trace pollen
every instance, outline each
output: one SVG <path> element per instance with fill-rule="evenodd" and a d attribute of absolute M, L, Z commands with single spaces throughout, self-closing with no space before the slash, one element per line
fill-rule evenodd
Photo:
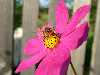
<path fill-rule="evenodd" d="M 59 42 L 59 37 L 55 35 L 51 35 L 51 36 L 45 38 L 44 41 L 44 45 L 48 48 L 52 48 L 56 47 Z"/>

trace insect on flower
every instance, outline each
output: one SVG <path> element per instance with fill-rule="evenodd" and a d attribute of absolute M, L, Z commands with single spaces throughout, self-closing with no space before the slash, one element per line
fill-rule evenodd
<path fill-rule="evenodd" d="M 64 3 L 64 0 L 61 0 L 56 6 L 55 12 L 56 22 L 56 26 L 54 30 L 50 23 L 47 24 L 37 31 L 36 37 L 34 37 L 28 40 L 28 42 L 26 42 L 26 44 L 23 50 L 24 54 L 26 54 L 29 58 L 22 60 L 18 67 L 17 66 L 16 73 L 24 71 L 29 68 L 33 66 L 35 64 L 39 62 L 41 63 L 39 65 L 35 72 L 35 75 L 66 75 L 66 72 L 70 63 L 71 57 L 70 58 L 72 50 L 73 51 L 80 46 L 83 42 L 87 40 L 88 32 L 89 29 L 88 22 L 84 22 L 83 24 L 79 25 L 81 20 L 85 19 L 84 18 L 90 10 L 90 6 L 89 5 L 85 5 L 79 8 L 74 14 L 70 20 L 69 19 L 68 9 L 67 8 Z"/>
<path fill-rule="evenodd" d="M 53 48 L 57 45 L 58 41 L 59 43 L 60 35 L 56 34 L 53 29 L 49 27 L 45 27 L 44 32 L 43 30 L 44 39 L 43 37 L 44 45 L 48 48 Z"/>

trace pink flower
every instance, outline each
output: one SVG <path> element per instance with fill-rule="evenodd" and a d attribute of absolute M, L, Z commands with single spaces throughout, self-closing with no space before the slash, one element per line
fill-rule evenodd
<path fill-rule="evenodd" d="M 52 27 L 51 24 L 47 24 L 41 29 L 37 32 L 37 36 L 29 40 L 26 44 L 24 48 L 24 53 L 29 56 L 29 58 L 21 61 L 21 62 L 16 70 L 16 73 L 23 71 L 29 68 L 35 64 L 39 62 L 41 63 L 39 65 L 35 72 L 35 75 L 65 75 L 66 72 L 71 59 L 70 56 L 72 51 L 73 51 L 77 48 L 87 39 L 89 27 L 88 26 L 88 22 L 84 22 L 83 24 L 79 25 L 80 21 L 85 17 L 90 10 L 90 6 L 89 5 L 85 5 L 79 8 L 74 14 L 70 20 L 69 19 L 68 10 L 64 4 L 64 2 L 63 1 L 59 1 L 61 2 L 57 4 L 55 13 L 56 19 L 56 24 L 55 31 Z"/>

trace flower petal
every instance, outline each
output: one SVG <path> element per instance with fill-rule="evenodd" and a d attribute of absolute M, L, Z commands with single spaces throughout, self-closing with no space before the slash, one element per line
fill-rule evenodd
<path fill-rule="evenodd" d="M 39 52 L 45 49 L 43 44 L 41 40 L 37 38 L 33 38 L 33 39 L 28 40 L 28 42 L 26 42 L 26 44 L 23 50 L 26 55 L 34 55 L 34 54 Z"/>
<path fill-rule="evenodd" d="M 74 14 L 70 22 L 67 26 L 67 28 L 65 28 L 66 35 L 67 34 L 68 34 L 74 30 L 78 24 L 87 14 L 88 12 L 89 14 L 90 9 L 90 5 L 85 5 L 81 7 L 74 13 Z"/>
<path fill-rule="evenodd" d="M 88 35 L 89 27 L 88 28 L 88 23 L 86 23 L 88 22 L 84 23 L 75 29 L 73 32 L 66 36 L 63 36 L 61 39 L 61 41 L 64 41 L 68 49 L 72 51 L 73 50 L 77 48 L 87 39 Z"/>
<path fill-rule="evenodd" d="M 67 75 L 68 67 L 70 63 L 71 59 L 71 57 L 70 57 L 66 60 L 68 61 L 65 61 L 61 67 L 61 70 L 60 75 Z"/>
<path fill-rule="evenodd" d="M 40 63 L 40 64 L 35 73 L 35 75 L 66 75 L 67 73 L 68 67 L 70 63 L 70 60 L 72 59 L 68 58 L 68 60 L 63 63 L 63 64 L 58 66 L 53 64 L 50 64 L 48 67 L 48 65 L 44 63 Z"/>
<path fill-rule="evenodd" d="M 67 24 L 69 15 L 68 12 L 68 8 L 65 6 L 64 1 L 61 0 L 60 2 L 56 7 L 56 12 L 55 10 L 56 14 L 55 12 L 56 17 L 55 15 L 56 19 L 56 32 L 60 33 L 64 31 L 64 29 Z"/>
<path fill-rule="evenodd" d="M 68 60 L 70 58 L 70 54 L 69 51 L 65 49 L 65 47 L 63 47 L 63 44 L 61 43 L 60 46 L 54 49 L 54 52 L 53 52 L 47 56 L 47 57 L 43 59 L 43 61 L 40 64 L 37 69 L 35 73 L 35 75 L 64 75 L 64 73 L 65 71 L 62 71 L 62 67 L 65 63 L 66 62 L 66 67 L 68 67 L 70 61 Z M 65 68 L 63 70 L 67 70 L 68 68 Z M 68 61 L 67 60 L 68 60 Z M 66 61 L 67 61 L 67 62 Z M 63 72 L 63 73 L 62 72 Z"/>
<path fill-rule="evenodd" d="M 42 51 L 44 52 L 41 52 L 35 55 L 28 59 L 24 60 L 23 59 L 17 68 L 15 72 L 17 72 L 15 73 L 21 72 L 29 68 L 33 65 L 37 63 L 46 56 L 46 51 Z"/>

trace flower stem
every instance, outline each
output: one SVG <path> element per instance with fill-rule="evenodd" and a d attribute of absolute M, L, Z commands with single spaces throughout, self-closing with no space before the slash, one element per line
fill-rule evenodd
<path fill-rule="evenodd" d="M 70 62 L 72 70 L 73 70 L 74 74 L 74 75 L 78 75 L 72 62 Z"/>

